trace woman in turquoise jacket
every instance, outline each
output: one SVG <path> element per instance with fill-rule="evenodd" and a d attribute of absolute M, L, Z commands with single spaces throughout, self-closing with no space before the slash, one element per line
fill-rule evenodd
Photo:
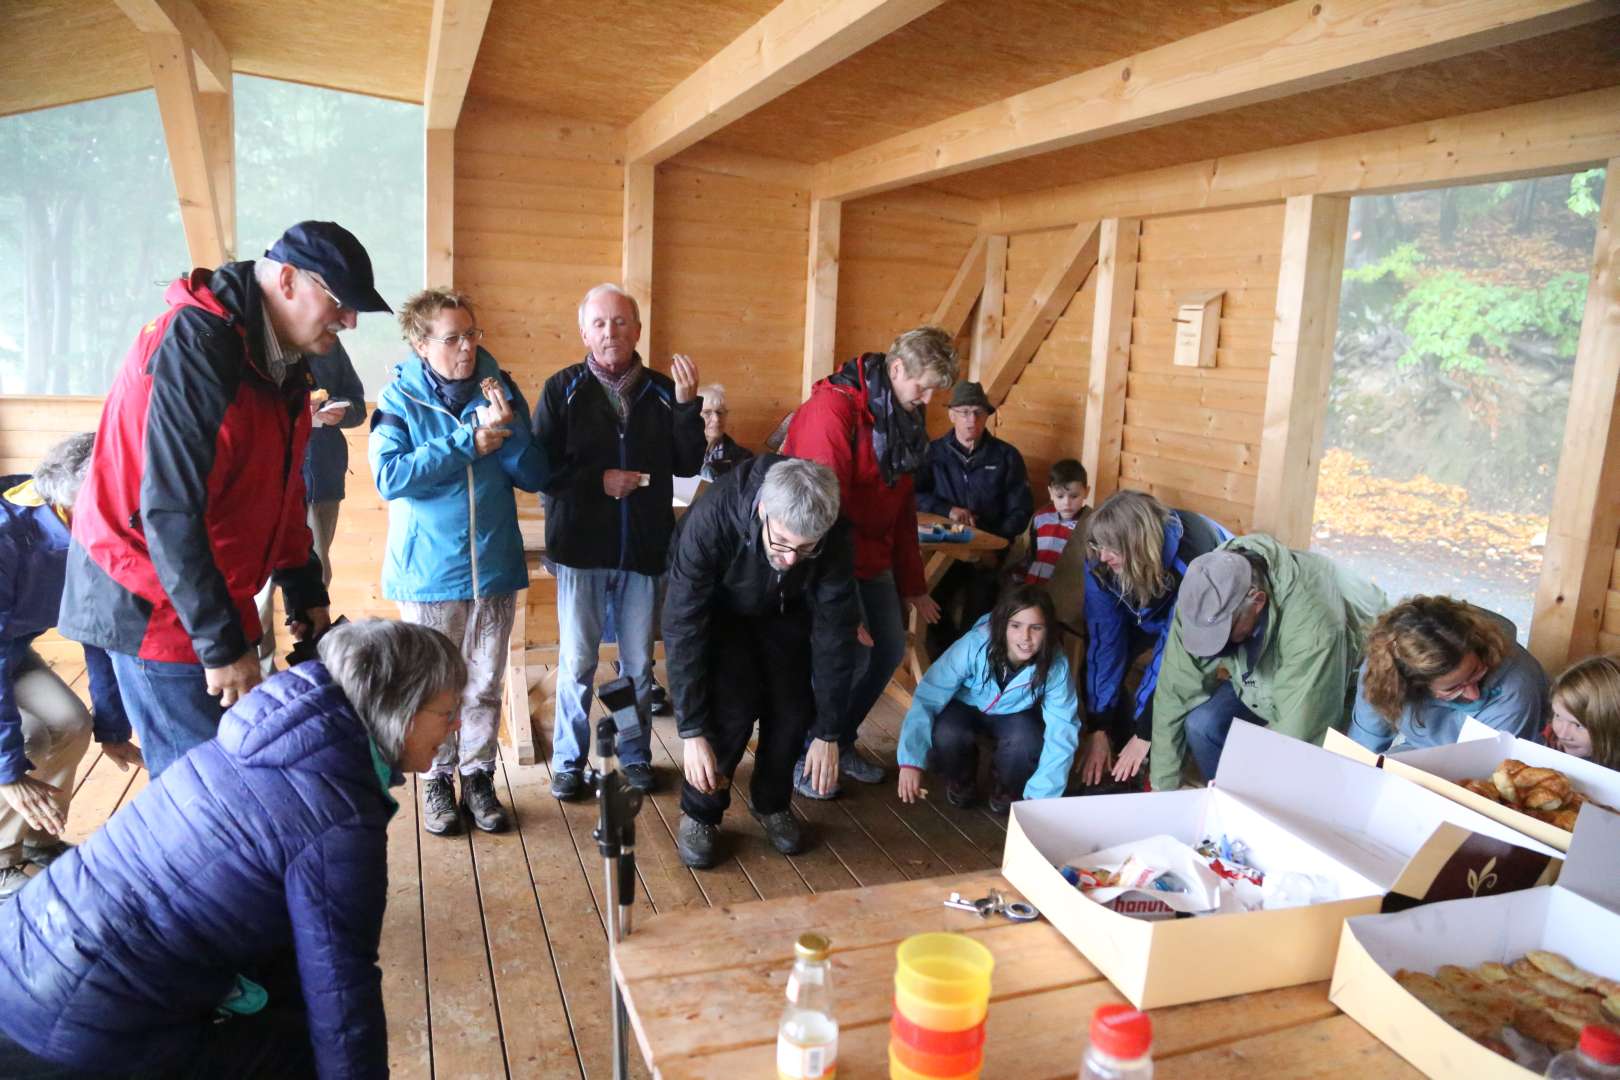
<path fill-rule="evenodd" d="M 1050 596 L 1037 586 L 1018 585 L 1005 590 L 994 610 L 948 649 L 923 675 L 902 726 L 897 755 L 900 766 L 899 799 L 910 803 L 920 795 L 922 772 L 932 750 L 935 769 L 946 778 L 946 797 L 954 806 L 965 807 L 974 802 L 978 760 L 977 736 L 989 735 L 994 742 L 994 786 L 988 803 L 999 814 L 1020 797 L 1030 799 L 1063 796 L 1079 738 L 1078 707 L 1068 663 L 1061 650 Z"/>
<path fill-rule="evenodd" d="M 531 438 L 528 406 L 513 380 L 478 343 L 482 338 L 468 297 L 448 289 L 428 289 L 408 299 L 398 317 L 414 353 L 394 368 L 392 381 L 382 389 L 372 421 L 368 456 L 380 495 L 389 502 L 388 543 L 382 582 L 384 595 L 398 603 L 403 620 L 435 628 L 459 644 L 470 674 L 461 700 L 460 732 L 453 731 L 439 750 L 423 785 L 423 825 L 429 832 L 443 835 L 459 830 L 461 809 L 484 831 L 501 831 L 508 822 L 493 789 L 496 735 L 516 593 L 529 584 L 513 488 L 535 493 L 549 479 L 545 449 Z M 459 809 L 453 780 L 458 770 L 462 779 Z"/>

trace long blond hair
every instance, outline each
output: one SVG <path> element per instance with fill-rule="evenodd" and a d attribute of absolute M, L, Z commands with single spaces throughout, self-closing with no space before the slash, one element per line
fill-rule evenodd
<path fill-rule="evenodd" d="M 1116 552 L 1121 556 L 1123 566 L 1116 576 L 1121 595 L 1137 608 L 1148 606 L 1167 592 L 1171 583 L 1163 558 L 1165 531 L 1172 510 L 1150 494 L 1122 489 L 1109 497 L 1091 516 L 1087 526 L 1087 539 L 1093 559 L 1102 548 Z"/>
<path fill-rule="evenodd" d="M 1431 682 L 1460 666 L 1470 652 L 1476 655 L 1489 671 L 1495 669 L 1511 645 L 1500 623 L 1484 610 L 1445 596 L 1421 596 L 1408 599 L 1382 613 L 1369 633 L 1365 650 L 1364 696 L 1369 704 L 1392 725 L 1398 721 L 1406 704 L 1428 695 Z"/>
<path fill-rule="evenodd" d="M 1586 728 L 1592 740 L 1592 761 L 1611 769 L 1620 769 L 1620 658 L 1606 655 L 1591 656 L 1572 665 L 1554 679 L 1550 695 L 1552 704 L 1561 706 Z"/>

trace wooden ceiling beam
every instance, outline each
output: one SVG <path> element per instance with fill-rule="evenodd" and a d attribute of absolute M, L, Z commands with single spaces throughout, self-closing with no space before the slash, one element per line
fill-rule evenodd
<path fill-rule="evenodd" d="M 492 0 L 434 0 L 423 96 L 425 127 L 429 130 L 454 129 L 457 125 L 492 5 Z"/>
<path fill-rule="evenodd" d="M 1580 171 L 1620 155 L 1620 86 L 1616 87 L 1433 121 L 1174 166 L 996 199 L 988 202 L 980 227 L 987 233 L 1025 233 L 1106 217 L 1145 217 L 1273 203 L 1298 195 L 1363 195 Z"/>
<path fill-rule="evenodd" d="M 194 266 L 216 266 L 234 257 L 236 245 L 235 226 L 234 107 L 230 56 L 192 0 L 117 0 L 118 6 L 140 31 L 147 51 L 190 258 Z"/>
<path fill-rule="evenodd" d="M 938 6 L 944 0 L 784 0 L 636 119 L 627 128 L 627 160 L 632 163 L 657 164 L 842 61 Z"/>
<path fill-rule="evenodd" d="M 1419 5 L 1408 0 L 1293 0 L 1293 2 L 948 118 L 817 165 L 815 196 L 850 199 L 983 167 L 1498 46 L 1612 16 L 1617 8 L 1610 0 L 1433 0 Z"/>

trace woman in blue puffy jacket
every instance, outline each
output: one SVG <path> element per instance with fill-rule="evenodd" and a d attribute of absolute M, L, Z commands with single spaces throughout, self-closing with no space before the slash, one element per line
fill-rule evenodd
<path fill-rule="evenodd" d="M 60 856 L 0 908 L 0 1076 L 127 1075 L 351 1078 L 387 1076 L 388 1054 L 378 950 L 387 891 L 386 824 L 397 806 L 387 789 L 395 770 L 425 769 L 453 725 L 466 671 L 457 647 L 435 631 L 399 622 L 368 620 L 333 628 L 320 640 L 320 661 L 304 663 L 261 684 L 224 715 L 216 738 L 192 748 L 81 845 Z"/>
<path fill-rule="evenodd" d="M 382 582 L 384 595 L 398 604 L 402 619 L 436 628 L 461 646 L 470 673 L 462 702 L 461 730 L 441 747 L 423 780 L 423 827 L 442 836 L 459 830 L 461 808 L 481 830 L 504 830 L 508 819 L 495 794 L 493 777 L 502 686 L 518 591 L 529 583 L 513 488 L 536 493 L 549 477 L 545 447 L 532 438 L 528 406 L 514 381 L 478 343 L 483 338 L 467 295 L 435 287 L 418 293 L 405 302 L 398 316 L 413 354 L 393 368 L 393 381 L 383 388 L 373 415 L 368 456 L 380 495 L 389 502 L 388 540 Z M 454 779 L 459 771 L 462 789 L 458 808 Z"/>
<path fill-rule="evenodd" d="M 1164 646 L 1169 635 L 1180 583 L 1189 562 L 1232 538 L 1231 532 L 1209 517 L 1187 510 L 1170 509 L 1149 493 L 1122 490 L 1109 497 L 1088 520 L 1085 586 L 1087 728 L 1080 775 L 1084 784 L 1097 784 L 1109 770 L 1116 782 L 1134 779 L 1147 757 L 1152 738 L 1152 700 Z M 1125 678 L 1134 658 L 1150 651 L 1150 657 L 1133 696 L 1125 693 Z M 1123 741 L 1117 760 L 1112 756 L 1113 745 Z"/>
<path fill-rule="evenodd" d="M 930 762 L 946 783 L 947 801 L 964 808 L 975 801 L 978 764 L 977 736 L 988 735 L 993 741 L 994 786 L 988 803 L 999 814 L 1016 800 L 1063 796 L 1080 733 L 1073 677 L 1061 648 L 1051 597 L 1039 586 L 1019 584 L 1004 591 L 993 610 L 951 646 L 924 672 L 902 725 L 897 753 L 900 770 L 898 797 L 908 803 L 920 796 L 922 771 Z"/>

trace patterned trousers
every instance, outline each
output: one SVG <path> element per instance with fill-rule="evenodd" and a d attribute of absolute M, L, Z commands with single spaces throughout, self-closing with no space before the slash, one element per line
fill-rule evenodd
<path fill-rule="evenodd" d="M 494 769 L 505 670 L 515 617 L 515 593 L 505 593 L 472 600 L 424 602 L 398 602 L 402 620 L 436 629 L 458 644 L 468 669 L 468 681 L 462 696 L 459 732 L 453 731 L 439 748 L 428 776 L 450 777 L 458 769 L 463 774 Z"/>

